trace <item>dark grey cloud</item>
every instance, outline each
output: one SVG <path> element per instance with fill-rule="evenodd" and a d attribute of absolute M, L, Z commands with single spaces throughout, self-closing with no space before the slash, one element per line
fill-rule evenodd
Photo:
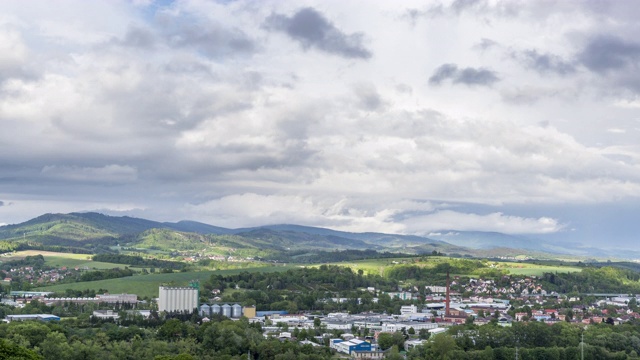
<path fill-rule="evenodd" d="M 362 84 L 355 87 L 355 93 L 358 99 L 359 104 L 361 108 L 367 111 L 377 111 L 382 109 L 386 106 L 386 102 L 384 100 L 380 95 L 377 90 L 373 85 L 369 84 Z"/>
<path fill-rule="evenodd" d="M 486 1 L 484 0 L 455 0 L 450 6 L 456 13 L 460 13 L 467 10 L 486 6 Z"/>
<path fill-rule="evenodd" d="M 484 68 L 474 68 L 470 67 L 464 68 L 458 68 L 458 66 L 454 64 L 444 64 L 437 68 L 429 79 L 429 83 L 433 85 L 438 85 L 447 80 L 451 80 L 451 82 L 473 86 L 477 85 L 484 86 L 489 86 L 500 80 L 494 71 Z"/>
<path fill-rule="evenodd" d="M 274 14 L 268 17 L 265 24 L 267 28 L 283 32 L 293 39 L 300 43 L 304 49 L 312 48 L 316 48 L 322 51 L 347 58 L 354 58 L 367 59 L 372 56 L 371 51 L 366 48 L 363 43 L 363 33 L 346 34 L 339 29 L 322 14 L 311 7 L 301 9 L 290 17 L 279 14 Z"/>
<path fill-rule="evenodd" d="M 456 74 L 459 68 L 454 64 L 444 64 L 437 68 L 429 79 L 429 83 L 434 85 L 438 85 L 447 79 L 453 78 Z"/>
<path fill-rule="evenodd" d="M 0 206 L 4 206 L 5 205 L 3 201 L 0 200 Z"/>
<path fill-rule="evenodd" d="M 241 30 L 236 28 L 226 28 L 214 23 L 204 22 L 191 18 L 176 18 L 169 16 L 162 16 L 158 21 L 163 39 L 170 47 L 181 48 L 190 48 L 208 57 L 214 58 L 225 56 L 240 54 L 250 54 L 256 51 L 257 45 L 248 35 Z"/>
<path fill-rule="evenodd" d="M 482 38 L 480 42 L 476 45 L 474 47 L 479 50 L 481 51 L 485 51 L 498 45 L 499 44 L 495 41 L 487 38 Z"/>
<path fill-rule="evenodd" d="M 528 4 L 520 4 L 515 2 L 509 1 L 469 0 L 456 0 L 447 4 L 444 2 L 437 2 L 429 6 L 427 10 L 421 13 L 427 18 L 431 18 L 443 16 L 459 16 L 466 13 L 478 15 L 517 16 L 524 9 L 531 6 Z"/>
<path fill-rule="evenodd" d="M 567 61 L 556 55 L 548 53 L 540 53 L 534 49 L 532 50 L 527 50 L 519 53 L 515 53 L 514 56 L 520 59 L 524 65 L 540 73 L 554 73 L 562 75 L 570 74 L 575 72 L 575 66 L 571 62 Z"/>
<path fill-rule="evenodd" d="M 130 27 L 127 31 L 123 39 L 117 42 L 124 46 L 141 49 L 150 49 L 154 47 L 157 40 L 155 35 L 150 30 L 138 27 Z"/>
<path fill-rule="evenodd" d="M 584 48 L 578 55 L 578 61 L 590 70 L 597 73 L 604 73 L 635 67 L 640 64 L 640 43 L 627 41 L 618 37 L 610 35 L 598 35 L 588 40 L 587 44 Z"/>
<path fill-rule="evenodd" d="M 418 10 L 420 9 L 411 8 L 409 9 L 408 9 L 402 14 L 400 18 L 406 20 L 408 20 L 411 25 L 414 26 L 418 20 L 426 15 L 426 11 Z"/>

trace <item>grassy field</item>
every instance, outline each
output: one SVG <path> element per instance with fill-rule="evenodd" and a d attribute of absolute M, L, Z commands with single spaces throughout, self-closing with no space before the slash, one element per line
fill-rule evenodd
<path fill-rule="evenodd" d="M 207 281 L 211 275 L 216 274 L 227 275 L 240 273 L 246 271 L 252 272 L 259 271 L 264 272 L 285 271 L 295 266 L 271 266 L 267 267 L 225 270 L 159 274 L 137 275 L 131 277 L 66 284 L 62 284 L 38 288 L 37 291 L 64 291 L 67 289 L 79 290 L 92 289 L 94 290 L 105 289 L 112 293 L 126 293 L 135 294 L 141 297 L 148 297 L 152 298 L 158 296 L 158 287 L 162 284 L 170 284 L 178 286 L 186 286 L 191 280 Z"/>
<path fill-rule="evenodd" d="M 510 263 L 499 263 L 498 269 L 507 270 L 510 274 L 517 275 L 541 276 L 545 273 L 562 273 L 577 272 L 582 271 L 582 268 L 577 267 L 563 266 L 552 266 L 531 264 L 515 263 Z"/>
<path fill-rule="evenodd" d="M 13 253 L 9 256 L 0 257 L 0 261 L 7 261 L 21 259 L 27 256 L 42 255 L 45 259 L 45 265 L 52 266 L 58 268 L 62 267 L 73 268 L 78 267 L 82 268 L 86 266 L 90 269 L 108 269 L 120 267 L 121 269 L 127 265 L 102 262 L 96 262 L 91 260 L 92 255 L 86 254 L 61 253 L 35 250 L 27 250 Z"/>
<path fill-rule="evenodd" d="M 336 263 L 331 264 L 334 265 L 349 267 L 355 271 L 362 270 L 368 274 L 376 274 L 384 276 L 385 269 L 392 266 L 401 264 L 414 265 L 424 267 L 433 267 L 440 263 L 445 262 L 452 261 L 451 258 L 435 256 L 426 258 L 426 261 L 418 261 L 420 258 L 400 258 L 378 259 L 364 260 Z M 516 275 L 537 276 L 542 276 L 545 272 L 554 273 L 565 273 L 582 271 L 583 268 L 567 266 L 554 266 L 515 262 L 501 262 L 489 261 L 485 264 L 492 265 L 501 270 L 506 270 L 510 274 Z"/>

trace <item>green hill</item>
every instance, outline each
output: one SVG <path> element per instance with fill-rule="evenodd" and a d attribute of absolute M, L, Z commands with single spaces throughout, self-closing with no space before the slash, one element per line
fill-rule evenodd
<path fill-rule="evenodd" d="M 291 261 L 295 259 L 286 260 L 288 252 L 305 251 L 312 257 L 320 251 L 353 250 L 371 250 L 410 254 L 437 253 L 453 253 L 461 255 L 476 255 L 488 249 L 471 249 L 467 246 L 419 236 L 376 233 L 355 233 L 295 225 L 277 225 L 240 229 L 228 229 L 191 221 L 183 221 L 175 223 L 165 223 L 130 217 L 117 217 L 88 212 L 90 213 L 46 214 L 20 224 L 0 226 L 0 252 L 17 248 L 59 251 L 100 253 L 116 251 L 117 245 L 135 252 L 160 252 L 166 255 L 187 255 L 199 253 L 272 258 L 277 254 L 280 261 Z M 524 252 L 516 251 L 517 254 L 526 254 L 535 250 L 525 248 Z M 487 234 L 492 239 L 502 234 Z M 514 242 L 516 249 L 521 244 Z M 491 240 L 482 238 L 484 243 Z"/>

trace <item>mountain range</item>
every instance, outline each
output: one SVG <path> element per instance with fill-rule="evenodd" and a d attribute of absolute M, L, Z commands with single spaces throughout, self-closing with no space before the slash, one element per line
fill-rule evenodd
<path fill-rule="evenodd" d="M 339 231 L 324 228 L 285 224 L 235 229 L 220 227 L 194 221 L 158 222 L 139 218 L 110 216 L 93 212 L 86 213 L 46 214 L 22 223 L 0 227 L 0 241 L 17 244 L 28 244 L 32 246 L 59 246 L 82 249 L 87 251 L 116 246 L 161 250 L 198 250 L 206 248 L 218 248 L 224 251 L 242 249 L 246 254 L 255 253 L 263 254 L 292 251 L 370 250 L 416 254 L 437 252 L 449 254 L 480 256 L 507 256 L 526 255 L 540 257 L 576 256 L 583 257 L 631 259 L 640 257 L 637 251 L 592 248 L 573 243 L 562 244 L 539 239 L 494 232 L 444 230 L 424 236 L 390 234 L 370 232 L 358 233 Z"/>

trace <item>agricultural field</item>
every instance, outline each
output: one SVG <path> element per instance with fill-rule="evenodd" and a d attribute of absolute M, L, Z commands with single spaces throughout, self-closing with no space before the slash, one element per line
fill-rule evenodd
<path fill-rule="evenodd" d="M 414 257 L 362 260 L 330 264 L 335 265 L 348 267 L 355 271 L 362 270 L 366 274 L 374 274 L 384 276 L 386 269 L 392 266 L 404 264 L 425 267 L 434 267 L 440 264 L 459 260 L 442 256 L 435 256 L 431 257 Z M 545 273 L 566 273 L 582 271 L 582 268 L 571 266 L 559 266 L 543 265 L 519 262 L 507 262 L 483 261 L 488 268 L 493 268 L 506 271 L 510 274 L 515 275 L 541 276 Z M 469 274 L 455 274 L 458 275 L 471 275 Z"/>
<path fill-rule="evenodd" d="M 102 262 L 96 262 L 91 260 L 92 255 L 88 254 L 61 253 L 36 250 L 26 250 L 13 253 L 8 256 L 4 256 L 0 257 L 0 261 L 8 261 L 22 259 L 27 256 L 42 255 L 45 259 L 45 265 L 52 266 L 58 268 L 64 267 L 71 268 L 79 267 L 80 268 L 86 267 L 90 269 L 110 269 L 119 267 L 121 268 L 126 265 Z"/>
<path fill-rule="evenodd" d="M 527 263 L 507 262 L 501 262 L 497 264 L 497 268 L 508 271 L 510 275 L 511 274 L 516 275 L 541 276 L 545 273 L 564 273 L 579 272 L 583 269 L 579 267 L 565 266 L 554 266 L 531 264 Z"/>
<path fill-rule="evenodd" d="M 411 264 L 413 258 L 389 258 L 385 259 L 376 259 L 360 260 L 345 262 L 339 262 L 327 264 L 328 265 L 333 265 L 347 267 L 351 268 L 355 272 L 362 270 L 366 274 L 368 274 L 384 276 L 385 269 L 391 266 L 399 264 Z M 317 267 L 321 265 L 311 265 Z"/>
<path fill-rule="evenodd" d="M 186 286 L 190 281 L 197 280 L 201 282 L 207 281 L 211 275 L 216 274 L 226 275 L 235 274 L 243 272 L 264 272 L 285 271 L 295 266 L 270 266 L 268 267 L 262 267 L 239 269 L 208 271 L 180 272 L 139 275 L 128 277 L 87 282 L 82 282 L 49 286 L 37 288 L 36 291 L 64 291 L 68 289 L 77 290 L 81 290 L 90 289 L 94 290 L 105 289 L 112 293 L 124 293 L 135 294 L 142 298 L 146 297 L 153 298 L 158 297 L 158 287 L 163 284 L 169 284 L 177 286 Z"/>

